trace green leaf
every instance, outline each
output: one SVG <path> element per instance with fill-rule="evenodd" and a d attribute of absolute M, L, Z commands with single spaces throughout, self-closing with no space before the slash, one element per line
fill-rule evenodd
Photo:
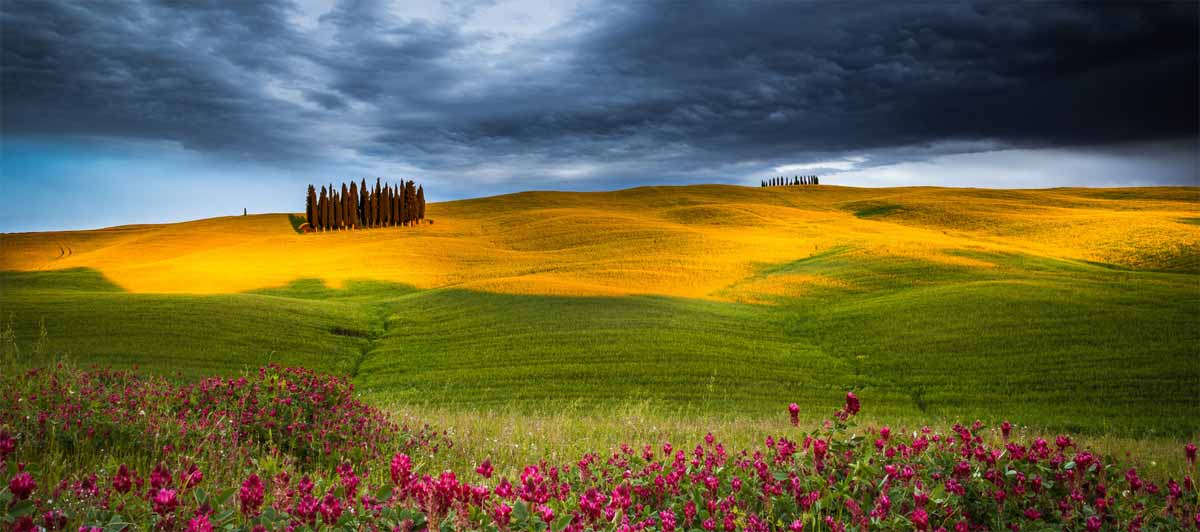
<path fill-rule="evenodd" d="M 565 529 L 570 522 L 572 518 L 571 514 L 563 511 L 563 515 L 559 516 L 554 522 L 553 530 L 561 530 Z"/>
<path fill-rule="evenodd" d="M 234 510 L 231 509 L 214 515 L 213 520 L 214 524 L 218 525 L 230 519 L 234 514 Z"/>
<path fill-rule="evenodd" d="M 8 516 L 15 518 L 31 514 L 35 509 L 35 505 L 33 501 L 29 499 L 18 502 L 9 509 Z"/>
<path fill-rule="evenodd" d="M 529 512 L 527 506 L 521 503 L 516 503 L 513 508 L 513 516 L 518 523 L 522 523 L 528 520 L 529 516 Z"/>

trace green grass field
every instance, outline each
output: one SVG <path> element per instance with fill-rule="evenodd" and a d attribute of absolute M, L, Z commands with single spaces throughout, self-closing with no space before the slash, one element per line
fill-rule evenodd
<path fill-rule="evenodd" d="M 332 290 L 318 280 L 298 280 L 285 287 L 239 294 L 202 296 L 125 293 L 91 269 L 0 273 L 0 316 L 15 329 L 17 347 L 28 357 L 46 324 L 42 352 L 63 354 L 80 363 L 131 366 L 181 378 L 236 373 L 271 361 L 348 374 L 370 400 L 400 409 L 545 413 L 566 409 L 585 415 L 634 404 L 680 416 L 771 416 L 795 400 L 810 420 L 828 416 L 848 389 L 857 390 L 871 415 L 918 422 L 1008 418 L 1036 427 L 1096 434 L 1180 437 L 1195 434 L 1200 413 L 1200 287 L 1195 274 L 1128 271 L 1095 264 L 1022 255 L 959 251 L 963 258 L 992 264 L 985 268 L 862 255 L 845 247 L 792 263 L 764 267 L 756 277 L 818 275 L 842 282 L 760 305 L 656 296 L 572 297 L 499 294 L 458 289 L 421 290 L 388 282 L 360 281 Z"/>

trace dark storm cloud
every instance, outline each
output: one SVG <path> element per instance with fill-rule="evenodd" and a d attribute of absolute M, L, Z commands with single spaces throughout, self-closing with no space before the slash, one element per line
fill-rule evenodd
<path fill-rule="evenodd" d="M 570 18 L 540 33 L 513 37 L 505 30 L 465 29 L 464 22 L 488 4 L 464 4 L 439 18 L 410 16 L 404 7 L 371 1 L 342 1 L 309 28 L 299 24 L 303 9 L 288 2 L 8 2 L 2 5 L 3 134 L 74 135 L 171 140 L 194 150 L 256 158 L 299 161 L 350 157 L 364 167 L 393 164 L 431 172 L 473 171 L 479 179 L 532 184 L 557 178 L 603 179 L 610 185 L 734 170 L 742 162 L 800 161 L 874 150 L 876 164 L 982 142 L 990 146 L 1059 147 L 1196 137 L 1198 130 L 1198 9 L 1196 4 L 1032 4 L 695 3 L 654 2 L 582 8 Z"/>
<path fill-rule="evenodd" d="M 603 140 L 649 134 L 655 139 L 685 142 L 715 156 L 766 157 L 793 150 L 834 152 L 953 140 L 991 139 L 1031 145 L 1073 145 L 1196 135 L 1197 127 L 1197 37 L 1195 4 L 1140 6 L 989 5 L 861 6 L 814 4 L 752 5 L 725 3 L 685 10 L 668 3 L 617 14 L 605 26 L 579 40 L 579 53 L 565 76 L 564 90 L 538 108 L 506 116 L 488 116 L 468 128 L 468 141 L 502 138 L 533 142 L 561 137 Z"/>
<path fill-rule="evenodd" d="M 173 140 L 195 150 L 217 150 L 252 154 L 261 151 L 285 154 L 299 152 L 287 125 L 297 123 L 297 118 L 276 114 L 263 105 L 260 83 L 268 73 L 287 75 L 286 53 L 295 36 L 284 21 L 284 9 L 267 3 L 237 2 L 222 6 L 185 3 L 94 2 L 88 3 L 7 1 L 3 4 L 2 57 L 3 123 L 5 134 L 78 135 Z"/>

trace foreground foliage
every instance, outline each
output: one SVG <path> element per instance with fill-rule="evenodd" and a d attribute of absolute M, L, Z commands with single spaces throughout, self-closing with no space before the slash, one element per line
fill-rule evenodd
<path fill-rule="evenodd" d="M 444 434 L 392 424 L 383 413 L 354 399 L 352 388 L 342 379 L 299 369 L 268 367 L 239 379 L 207 379 L 186 386 L 112 370 L 82 370 L 59 366 L 5 378 L 0 393 L 0 460 L 8 475 L 0 496 L 4 526 L 18 530 L 78 528 L 82 530 L 276 530 L 280 529 L 560 531 L 723 530 L 1178 530 L 1200 526 L 1200 497 L 1195 488 L 1195 445 L 1186 446 L 1187 469 L 1162 484 L 1140 477 L 1135 467 L 1079 447 L 1066 435 L 1054 440 L 1010 441 L 1011 425 L 1004 423 L 995 442 L 980 423 L 943 434 L 926 428 L 902 435 L 884 428 L 859 431 L 852 422 L 861 405 L 853 393 L 831 420 L 812 432 L 797 428 L 745 451 L 728 449 L 711 434 L 696 444 L 678 447 L 665 442 L 586 455 L 571 463 L 530 463 L 508 478 L 486 459 L 472 471 L 426 471 L 423 463 L 451 443 Z M 799 406 L 788 407 L 794 425 L 798 425 Z"/>

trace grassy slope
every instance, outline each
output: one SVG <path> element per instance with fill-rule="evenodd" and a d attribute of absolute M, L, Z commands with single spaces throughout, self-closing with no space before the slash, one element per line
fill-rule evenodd
<path fill-rule="evenodd" d="M 843 389 L 858 388 L 875 413 L 913 418 L 1009 416 L 1047 426 L 1124 433 L 1191 433 L 1200 414 L 1200 339 L 1195 326 L 1200 296 L 1195 270 L 1200 228 L 1188 223 L 1198 212 L 1196 189 L 1001 191 L 929 189 L 858 190 L 827 187 L 792 190 L 692 187 L 639 189 L 601 194 L 529 193 L 431 206 L 432 227 L 296 236 L 282 215 L 223 219 L 92 232 L 4 236 L 2 264 L 13 270 L 85 265 L 98 270 L 0 274 L 0 312 L 13 314 L 26 345 L 33 339 L 37 318 L 45 316 L 51 348 L 83 359 L 188 374 L 234 371 L 269 359 L 349 372 L 378 400 L 466 408 L 552 409 L 563 403 L 598 404 L 644 400 L 706 414 L 762 414 L 795 399 L 816 417 L 831 411 Z M 253 289 L 253 293 L 214 295 L 131 294 L 117 288 L 206 292 Z M 320 280 L 291 281 L 314 271 L 340 289 L 329 289 Z"/>

